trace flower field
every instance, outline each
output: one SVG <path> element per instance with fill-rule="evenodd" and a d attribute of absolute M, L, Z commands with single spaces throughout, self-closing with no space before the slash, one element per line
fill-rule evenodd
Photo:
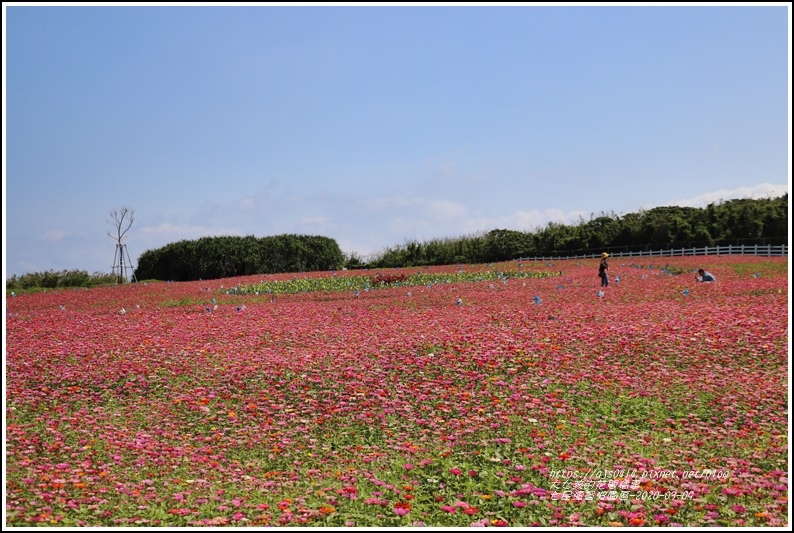
<path fill-rule="evenodd" d="M 610 285 L 599 295 L 598 260 L 510 263 L 391 270 L 296 274 L 177 283 L 159 282 L 6 296 L 6 526 L 96 526 L 558 526 L 788 526 L 788 409 L 788 258 L 716 257 L 610 259 Z M 694 270 L 702 266 L 717 276 L 716 284 L 695 283 Z"/>

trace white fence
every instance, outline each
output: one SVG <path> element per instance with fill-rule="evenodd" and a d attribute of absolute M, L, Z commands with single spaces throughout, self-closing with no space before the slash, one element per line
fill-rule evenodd
<path fill-rule="evenodd" d="M 788 244 L 782 245 L 732 245 L 722 246 L 686 248 L 649 251 L 634 251 L 616 252 L 608 251 L 611 257 L 664 257 L 710 255 L 747 255 L 770 256 L 788 256 Z M 521 261 L 545 261 L 565 259 L 585 259 L 600 258 L 601 252 L 589 254 L 579 255 L 564 255 L 520 258 Z"/>

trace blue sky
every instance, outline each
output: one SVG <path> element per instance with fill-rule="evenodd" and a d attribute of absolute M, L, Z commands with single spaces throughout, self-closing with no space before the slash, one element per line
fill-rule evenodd
<path fill-rule="evenodd" d="M 705 206 L 708 202 L 748 197 L 776 197 L 790 190 L 790 10 L 786 3 L 762 6 L 410 6 L 176 6 L 36 7 L 4 3 L 3 258 L 6 277 L 45 270 L 82 269 L 92 272 L 110 272 L 115 250 L 107 222 L 112 209 L 133 208 L 136 218 L 125 242 L 135 264 L 140 253 L 177 241 L 215 235 L 321 234 L 336 239 L 343 251 L 365 256 L 406 241 L 459 236 L 499 228 L 533 231 L 551 222 L 573 223 L 604 212 L 619 215 L 661 205 Z"/>

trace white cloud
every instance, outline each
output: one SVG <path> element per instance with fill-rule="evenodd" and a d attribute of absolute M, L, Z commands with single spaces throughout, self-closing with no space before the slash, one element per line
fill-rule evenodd
<path fill-rule="evenodd" d="M 46 232 L 42 237 L 42 240 L 50 242 L 56 242 L 63 241 L 67 237 L 71 235 L 71 232 L 63 230 L 54 230 Z"/>
<path fill-rule="evenodd" d="M 479 232 L 486 232 L 496 229 L 505 229 L 526 232 L 532 232 L 544 227 L 551 222 L 574 225 L 579 222 L 580 217 L 586 218 L 587 214 L 583 211 L 563 211 L 559 209 L 547 209 L 545 210 L 517 211 L 496 216 L 461 217 L 454 222 L 453 228 L 457 228 L 453 235 L 463 236 Z"/>
<path fill-rule="evenodd" d="M 560 209 L 524 210 L 497 215 L 478 213 L 478 203 L 474 201 L 468 203 L 444 198 L 433 198 L 396 196 L 375 201 L 366 201 L 361 220 L 340 223 L 335 238 L 346 251 L 356 251 L 363 254 L 413 240 L 422 242 L 434 239 L 454 238 L 502 228 L 520 231 L 533 231 L 551 222 L 574 224 L 587 214 L 582 211 L 564 211 Z"/>
<path fill-rule="evenodd" d="M 458 202 L 447 200 L 422 200 L 421 202 L 424 206 L 422 212 L 427 216 L 433 219 L 440 219 L 444 220 L 465 218 L 469 212 L 465 205 Z"/>
<path fill-rule="evenodd" d="M 724 189 L 673 202 L 672 205 L 702 208 L 710 204 L 735 199 L 749 199 L 772 198 L 778 197 L 788 192 L 790 188 L 786 185 L 764 183 L 750 187 L 741 187 L 733 189 Z"/>
<path fill-rule="evenodd" d="M 421 204 L 425 202 L 425 199 L 415 198 L 408 198 L 399 195 L 386 198 L 381 198 L 364 201 L 364 206 L 373 209 L 381 209 L 400 208 L 413 205 Z"/>
<path fill-rule="evenodd" d="M 139 230 L 143 235 L 150 237 L 163 237 L 169 239 L 185 239 L 196 238 L 213 235 L 224 235 L 237 234 L 238 232 L 234 230 L 219 228 L 211 229 L 203 226 L 175 225 L 168 223 L 164 223 L 156 226 L 148 226 L 144 227 Z"/>
<path fill-rule="evenodd" d="M 27 260 L 25 257 L 17 260 L 14 264 L 10 264 L 5 265 L 5 270 L 4 272 L 7 280 L 13 276 L 21 276 L 27 273 L 38 272 L 42 272 L 48 269 L 53 269 L 53 267 L 46 267 L 35 260 L 39 258 L 35 258 L 32 260 Z"/>
<path fill-rule="evenodd" d="M 570 211 L 566 212 L 559 209 L 548 209 L 544 210 L 519 211 L 502 216 L 496 217 L 487 217 L 483 218 L 479 221 L 480 229 L 488 231 L 492 229 L 511 229 L 519 231 L 532 231 L 539 227 L 544 227 L 550 222 L 569 224 L 574 224 L 578 223 L 580 217 L 585 218 L 589 215 L 583 211 Z"/>

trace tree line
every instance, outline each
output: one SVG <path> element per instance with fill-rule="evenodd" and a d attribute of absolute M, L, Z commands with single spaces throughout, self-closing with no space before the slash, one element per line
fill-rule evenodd
<path fill-rule="evenodd" d="M 42 289 L 86 288 L 90 287 L 111 285 L 116 283 L 116 275 L 97 272 L 91 275 L 85 270 L 74 269 L 57 272 L 52 270 L 48 271 L 28 273 L 19 276 L 13 275 L 6 280 L 6 291 L 25 291 L 29 290 L 35 292 Z"/>
<path fill-rule="evenodd" d="M 344 254 L 335 240 L 327 237 L 288 234 L 258 238 L 253 236 L 206 237 L 195 240 L 184 240 L 142 253 L 134 273 L 137 280 L 151 279 L 181 281 L 219 278 L 244 275 L 358 268 L 378 268 L 506 261 L 523 257 L 609 252 L 650 251 L 674 247 L 719 246 L 734 244 L 788 244 L 788 194 L 772 199 L 741 199 L 711 204 L 704 208 L 680 207 L 659 207 L 621 216 L 603 213 L 572 225 L 551 222 L 533 232 L 500 229 L 456 238 L 434 239 L 424 242 L 412 241 L 386 249 L 366 260 L 354 253 Z M 113 275 L 75 271 L 43 272 L 14 276 L 6 282 L 6 290 L 46 288 L 87 287 L 114 283 Z"/>
<path fill-rule="evenodd" d="M 252 236 L 231 236 L 205 237 L 194 240 L 183 240 L 152 250 L 145 251 L 139 258 L 135 276 L 138 280 L 151 279 L 181 281 L 219 278 L 255 274 L 331 270 L 343 267 L 345 258 L 336 241 L 328 237 L 286 234 L 259 238 Z"/>
<path fill-rule="evenodd" d="M 610 252 L 648 251 L 684 246 L 719 246 L 733 244 L 768 244 L 775 245 L 788 243 L 788 194 L 772 199 L 740 199 L 711 204 L 704 208 L 680 207 L 659 207 L 621 216 L 603 213 L 573 225 L 551 222 L 533 232 L 499 229 L 457 238 L 435 239 L 424 242 L 412 241 L 386 249 L 367 262 L 369 267 L 397 267 L 465 263 L 485 263 L 509 260 L 523 257 Z"/>

